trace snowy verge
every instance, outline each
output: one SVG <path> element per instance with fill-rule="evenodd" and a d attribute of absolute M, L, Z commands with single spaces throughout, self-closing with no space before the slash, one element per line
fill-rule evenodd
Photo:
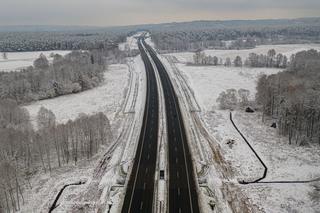
<path fill-rule="evenodd" d="M 115 173 L 106 173 L 103 177 L 101 183 L 105 185 L 109 185 L 109 187 L 104 187 L 104 191 L 100 197 L 105 206 L 107 201 L 111 202 L 113 207 L 110 210 L 111 213 L 121 211 L 122 204 L 124 200 L 126 190 L 126 186 L 129 179 L 134 160 L 143 121 L 143 114 L 145 106 L 146 92 L 146 75 L 143 61 L 140 55 L 129 61 L 130 72 L 132 72 L 133 79 L 131 88 L 129 94 L 128 100 L 133 100 L 126 103 L 131 107 L 130 111 L 125 110 L 124 112 L 125 120 L 121 132 L 118 139 L 119 141 L 119 152 L 113 156 L 114 161 Z M 115 192 L 112 191 L 112 187 L 119 185 L 120 182 L 120 188 Z M 109 194 L 107 197 L 103 194 Z M 124 109 L 128 109 L 128 107 L 124 107 Z M 101 207 L 97 208 L 101 210 Z M 108 208 L 104 208 L 106 211 Z"/>
<path fill-rule="evenodd" d="M 227 195 L 223 191 L 225 187 L 221 181 L 221 179 L 227 175 L 224 173 L 229 173 L 227 165 L 218 150 L 213 144 L 215 139 L 210 137 L 199 116 L 201 109 L 195 97 L 192 89 L 188 84 L 186 78 L 176 67 L 171 57 L 160 58 L 165 66 L 176 90 L 185 126 L 186 126 L 188 141 L 193 157 L 193 158 L 197 180 L 199 184 L 198 193 L 200 205 L 203 212 L 211 211 L 212 205 L 216 212 L 232 212 L 232 207 L 227 202 L 236 203 L 242 206 L 247 204 L 243 204 L 241 200 L 245 199 L 243 196 L 239 195 L 235 198 L 226 200 Z M 215 168 L 215 160 L 220 162 L 219 168 Z"/>

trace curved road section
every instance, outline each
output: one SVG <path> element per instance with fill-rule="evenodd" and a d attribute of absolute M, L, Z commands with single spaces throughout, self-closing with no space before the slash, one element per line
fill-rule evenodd
<path fill-rule="evenodd" d="M 122 209 L 122 213 L 134 213 L 138 212 L 145 213 L 151 213 L 153 208 L 153 204 L 154 184 L 157 155 L 158 124 L 158 105 L 159 107 L 157 84 L 153 67 L 144 49 L 141 44 L 140 38 L 138 44 L 145 67 L 147 79 L 147 84 L 146 99 L 143 122 L 135 157 L 133 166 L 131 172 L 130 178 L 127 185 L 127 189 Z"/>
<path fill-rule="evenodd" d="M 143 40 L 142 42 L 148 51 L 158 70 L 164 93 L 166 110 L 169 156 L 169 213 L 199 213 L 199 208 L 196 184 L 195 179 L 192 161 L 192 157 L 189 149 L 184 125 L 179 105 L 178 99 L 166 70 L 162 63 L 157 56 L 156 52 Z"/>

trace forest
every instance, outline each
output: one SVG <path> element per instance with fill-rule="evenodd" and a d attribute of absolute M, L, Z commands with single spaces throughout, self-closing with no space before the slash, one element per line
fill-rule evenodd
<path fill-rule="evenodd" d="M 112 135 L 110 129 L 110 124 L 108 118 L 102 113 L 91 115 L 82 114 L 74 121 L 69 121 L 65 124 L 57 124 L 53 112 L 45 108 L 40 108 L 37 117 L 37 130 L 34 130 L 30 122 L 30 118 L 27 110 L 18 106 L 16 101 L 8 99 L 1 99 L 0 102 L 0 196 L 0 212 L 10 211 L 17 212 L 24 201 L 24 189 L 33 187 L 30 182 L 30 178 L 41 171 L 50 172 L 55 168 L 68 164 L 76 164 L 79 160 L 84 159 L 88 160 L 97 153 L 102 145 L 106 145 L 111 141 Z"/>
<path fill-rule="evenodd" d="M 268 44 L 281 44 L 304 43 L 316 43 L 320 42 L 320 18 L 304 18 L 306 19 L 278 20 L 230 21 L 201 21 L 178 23 L 164 24 L 157 29 L 153 28 L 150 29 L 153 40 L 160 51 L 163 52 L 196 51 L 200 49 L 248 49 L 253 48 L 257 45 Z"/>
<path fill-rule="evenodd" d="M 0 32 L 0 52 L 13 52 L 36 51 L 59 50 L 86 50 L 102 48 L 106 48 L 114 45 L 125 40 L 127 33 L 126 31 L 121 31 L 113 32 L 105 30 L 82 30 L 74 31 L 67 30 L 63 31 L 59 31 L 49 32 L 45 31 L 23 32 Z"/>
<path fill-rule="evenodd" d="M 320 52 L 313 50 L 299 52 L 291 56 L 290 62 L 286 70 L 277 74 L 268 76 L 264 75 L 260 77 L 257 86 L 256 102 L 261 106 L 263 113 L 263 119 L 270 118 L 274 119 L 277 123 L 280 134 L 288 137 L 290 144 L 303 145 L 310 143 L 320 144 L 320 83 Z"/>

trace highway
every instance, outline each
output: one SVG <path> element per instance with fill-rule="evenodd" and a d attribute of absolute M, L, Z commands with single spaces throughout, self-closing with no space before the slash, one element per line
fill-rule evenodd
<path fill-rule="evenodd" d="M 187 140 L 185 128 L 179 105 L 179 102 L 168 74 L 162 63 L 153 49 L 143 40 L 142 42 L 148 51 L 158 70 L 164 94 L 166 111 L 167 126 L 168 138 L 169 160 L 169 213 L 200 213 L 197 193 L 191 154 L 190 151 Z"/>
<path fill-rule="evenodd" d="M 141 39 L 139 39 L 138 43 L 141 56 L 145 65 L 147 80 L 146 100 L 143 121 L 135 157 L 129 180 L 127 185 L 127 189 L 122 209 L 122 213 L 135 212 L 148 213 L 152 213 L 153 203 L 154 185 L 157 156 L 157 149 L 158 147 L 157 142 L 158 138 L 159 110 L 158 89 L 154 70 L 150 61 L 141 44 Z"/>

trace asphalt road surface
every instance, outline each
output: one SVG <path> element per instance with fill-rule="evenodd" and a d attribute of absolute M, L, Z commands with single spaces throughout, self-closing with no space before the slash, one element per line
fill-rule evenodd
<path fill-rule="evenodd" d="M 153 205 L 154 184 L 157 154 L 158 124 L 159 110 L 158 89 L 154 70 L 150 61 L 141 44 L 141 40 L 139 39 L 138 43 L 142 58 L 145 65 L 147 80 L 147 85 L 146 102 L 142 127 L 133 166 L 128 184 L 123 206 L 122 209 L 122 213 L 126 213 L 130 212 L 134 213 L 139 212 L 144 213 L 151 213 Z"/>
<path fill-rule="evenodd" d="M 184 125 L 179 105 L 178 99 L 168 74 L 165 68 L 153 49 L 143 41 L 142 42 L 150 54 L 152 59 L 156 65 L 157 69 L 159 73 L 164 93 L 166 112 L 168 137 L 169 159 L 169 213 L 199 213 L 199 208 L 198 199 L 194 174 L 192 163 L 192 157 L 189 149 Z"/>

